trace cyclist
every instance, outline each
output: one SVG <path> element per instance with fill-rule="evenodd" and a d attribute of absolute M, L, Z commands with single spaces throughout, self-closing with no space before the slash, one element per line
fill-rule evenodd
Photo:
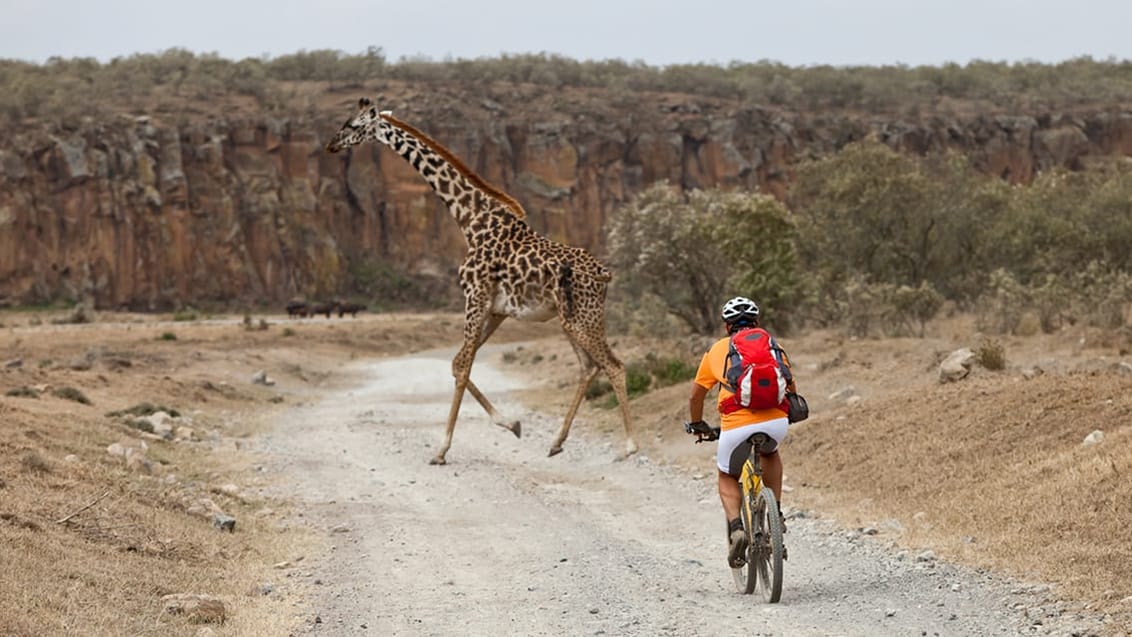
<path fill-rule="evenodd" d="M 788 420 L 786 412 L 777 408 L 753 410 L 741 408 L 729 413 L 720 413 L 720 431 L 717 452 L 718 480 L 718 492 L 729 527 L 730 548 L 728 558 L 729 564 L 734 567 L 740 566 L 747 546 L 747 536 L 743 530 L 740 516 L 741 490 L 737 479 L 748 452 L 745 443 L 752 434 L 761 431 L 770 436 L 770 441 L 759 450 L 764 482 L 773 492 L 780 504 L 783 467 L 778 447 L 787 434 Z M 731 335 L 741 329 L 759 326 L 760 310 L 755 302 L 745 297 L 734 297 L 723 305 L 721 314 L 728 336 L 719 340 L 704 354 L 693 383 L 689 406 L 691 424 L 702 424 L 705 397 L 716 385 L 720 386 L 718 399 L 721 403 L 734 394 L 727 386 L 725 370 Z M 789 360 L 783 354 L 783 362 L 789 367 Z M 788 391 L 795 391 L 792 380 Z"/>

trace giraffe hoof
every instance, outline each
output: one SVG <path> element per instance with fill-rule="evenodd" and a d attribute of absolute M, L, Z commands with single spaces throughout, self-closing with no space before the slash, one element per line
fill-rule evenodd
<path fill-rule="evenodd" d="M 436 456 L 429 461 L 429 465 L 446 465 L 446 459 L 442 456 Z"/>
<path fill-rule="evenodd" d="M 548 457 L 552 457 L 562 452 L 563 451 L 562 447 L 558 446 L 554 447 L 553 447 L 549 450 Z"/>
<path fill-rule="evenodd" d="M 514 421 L 508 429 L 514 434 L 516 438 L 521 438 L 522 429 L 520 421 Z"/>

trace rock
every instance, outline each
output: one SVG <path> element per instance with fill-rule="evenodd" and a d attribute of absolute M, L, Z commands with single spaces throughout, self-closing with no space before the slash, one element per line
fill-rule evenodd
<path fill-rule="evenodd" d="M 1123 376 L 1132 376 L 1132 364 L 1125 361 L 1120 361 L 1114 365 L 1114 371 Z"/>
<path fill-rule="evenodd" d="M 126 467 L 133 471 L 150 475 L 154 473 L 154 467 L 153 462 L 148 459 L 143 452 L 128 447 L 126 455 Z"/>
<path fill-rule="evenodd" d="M 954 382 L 965 378 L 970 372 L 976 358 L 974 352 L 968 348 L 962 348 L 951 353 L 939 366 L 939 381 L 942 383 Z"/>
<path fill-rule="evenodd" d="M 195 440 L 195 431 L 192 427 L 182 426 L 175 426 L 173 429 L 173 439 L 177 441 L 181 441 L 183 442 Z"/>
<path fill-rule="evenodd" d="M 1027 380 L 1031 380 L 1035 378 L 1044 374 L 1044 370 L 1039 366 L 1034 366 L 1029 368 L 1023 369 L 1022 374 L 1023 378 Z"/>
<path fill-rule="evenodd" d="M 274 380 L 268 377 L 265 370 L 258 370 L 252 377 L 252 384 L 259 384 L 267 386 L 271 386 L 275 384 Z"/>
<path fill-rule="evenodd" d="M 165 612 L 176 615 L 182 615 L 194 622 L 209 623 L 223 623 L 227 617 L 225 603 L 218 598 L 206 595 L 192 594 L 172 594 L 162 597 Z"/>
<path fill-rule="evenodd" d="M 854 406 L 858 404 L 862 401 L 862 397 L 859 395 L 854 395 L 845 400 L 845 404 L 848 406 Z"/>
<path fill-rule="evenodd" d="M 916 555 L 914 561 L 922 563 L 934 562 L 937 559 L 933 551 L 929 549 L 922 552 Z"/>
<path fill-rule="evenodd" d="M 847 401 L 852 397 L 859 395 L 855 387 L 849 386 L 829 395 L 829 400 L 833 402 L 841 402 L 843 403 Z"/>
<path fill-rule="evenodd" d="M 127 448 L 123 445 L 119 443 L 111 443 L 107 448 L 108 453 L 113 456 L 124 457 L 126 456 Z"/>
<path fill-rule="evenodd" d="M 20 368 L 23 364 L 23 359 L 18 358 L 8 360 L 3 363 L 3 367 L 7 369 Z"/>
<path fill-rule="evenodd" d="M 1082 446 L 1091 446 L 1100 443 L 1104 438 L 1104 433 L 1100 430 L 1095 430 L 1087 435 L 1082 442 Z"/>
<path fill-rule="evenodd" d="M 209 498 L 200 498 L 188 506 L 186 510 L 189 514 L 207 518 L 217 514 L 223 514 L 222 510 Z"/>
<path fill-rule="evenodd" d="M 236 525 L 236 520 L 234 517 L 221 513 L 214 513 L 212 517 L 212 524 L 216 529 L 233 533 Z"/>

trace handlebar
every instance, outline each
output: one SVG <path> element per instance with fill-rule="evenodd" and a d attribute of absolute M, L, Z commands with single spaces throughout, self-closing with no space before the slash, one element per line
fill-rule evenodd
<path fill-rule="evenodd" d="M 684 425 L 685 432 L 689 434 L 694 434 L 697 436 L 696 443 L 708 442 L 718 440 L 720 435 L 720 429 L 709 425 L 703 421 L 697 421 L 693 422 L 685 422 Z"/>

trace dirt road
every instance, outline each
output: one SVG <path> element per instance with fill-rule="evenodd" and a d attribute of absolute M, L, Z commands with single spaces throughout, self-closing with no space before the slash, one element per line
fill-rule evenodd
<path fill-rule="evenodd" d="M 520 440 L 492 424 L 471 397 L 466 397 L 447 466 L 429 466 L 450 402 L 450 351 L 437 351 L 411 357 L 351 363 L 345 374 L 351 381 L 289 411 L 263 440 L 282 494 L 298 499 L 305 522 L 330 538 L 333 549 L 298 562 L 292 575 L 311 586 L 303 635 L 919 635 L 1065 634 L 1056 613 L 1042 608 L 1043 590 L 940 563 L 931 556 L 900 553 L 861 533 L 840 529 L 809 512 L 794 512 L 788 522 L 789 559 L 782 602 L 772 606 L 736 593 L 724 561 L 723 526 L 710 463 L 699 474 L 655 463 L 645 456 L 614 462 L 621 440 L 599 438 L 578 421 L 562 455 L 545 457 L 561 413 L 533 413 L 508 397 L 524 380 L 491 367 L 488 346 L 472 376 L 502 411 L 522 417 L 524 437 Z"/>

